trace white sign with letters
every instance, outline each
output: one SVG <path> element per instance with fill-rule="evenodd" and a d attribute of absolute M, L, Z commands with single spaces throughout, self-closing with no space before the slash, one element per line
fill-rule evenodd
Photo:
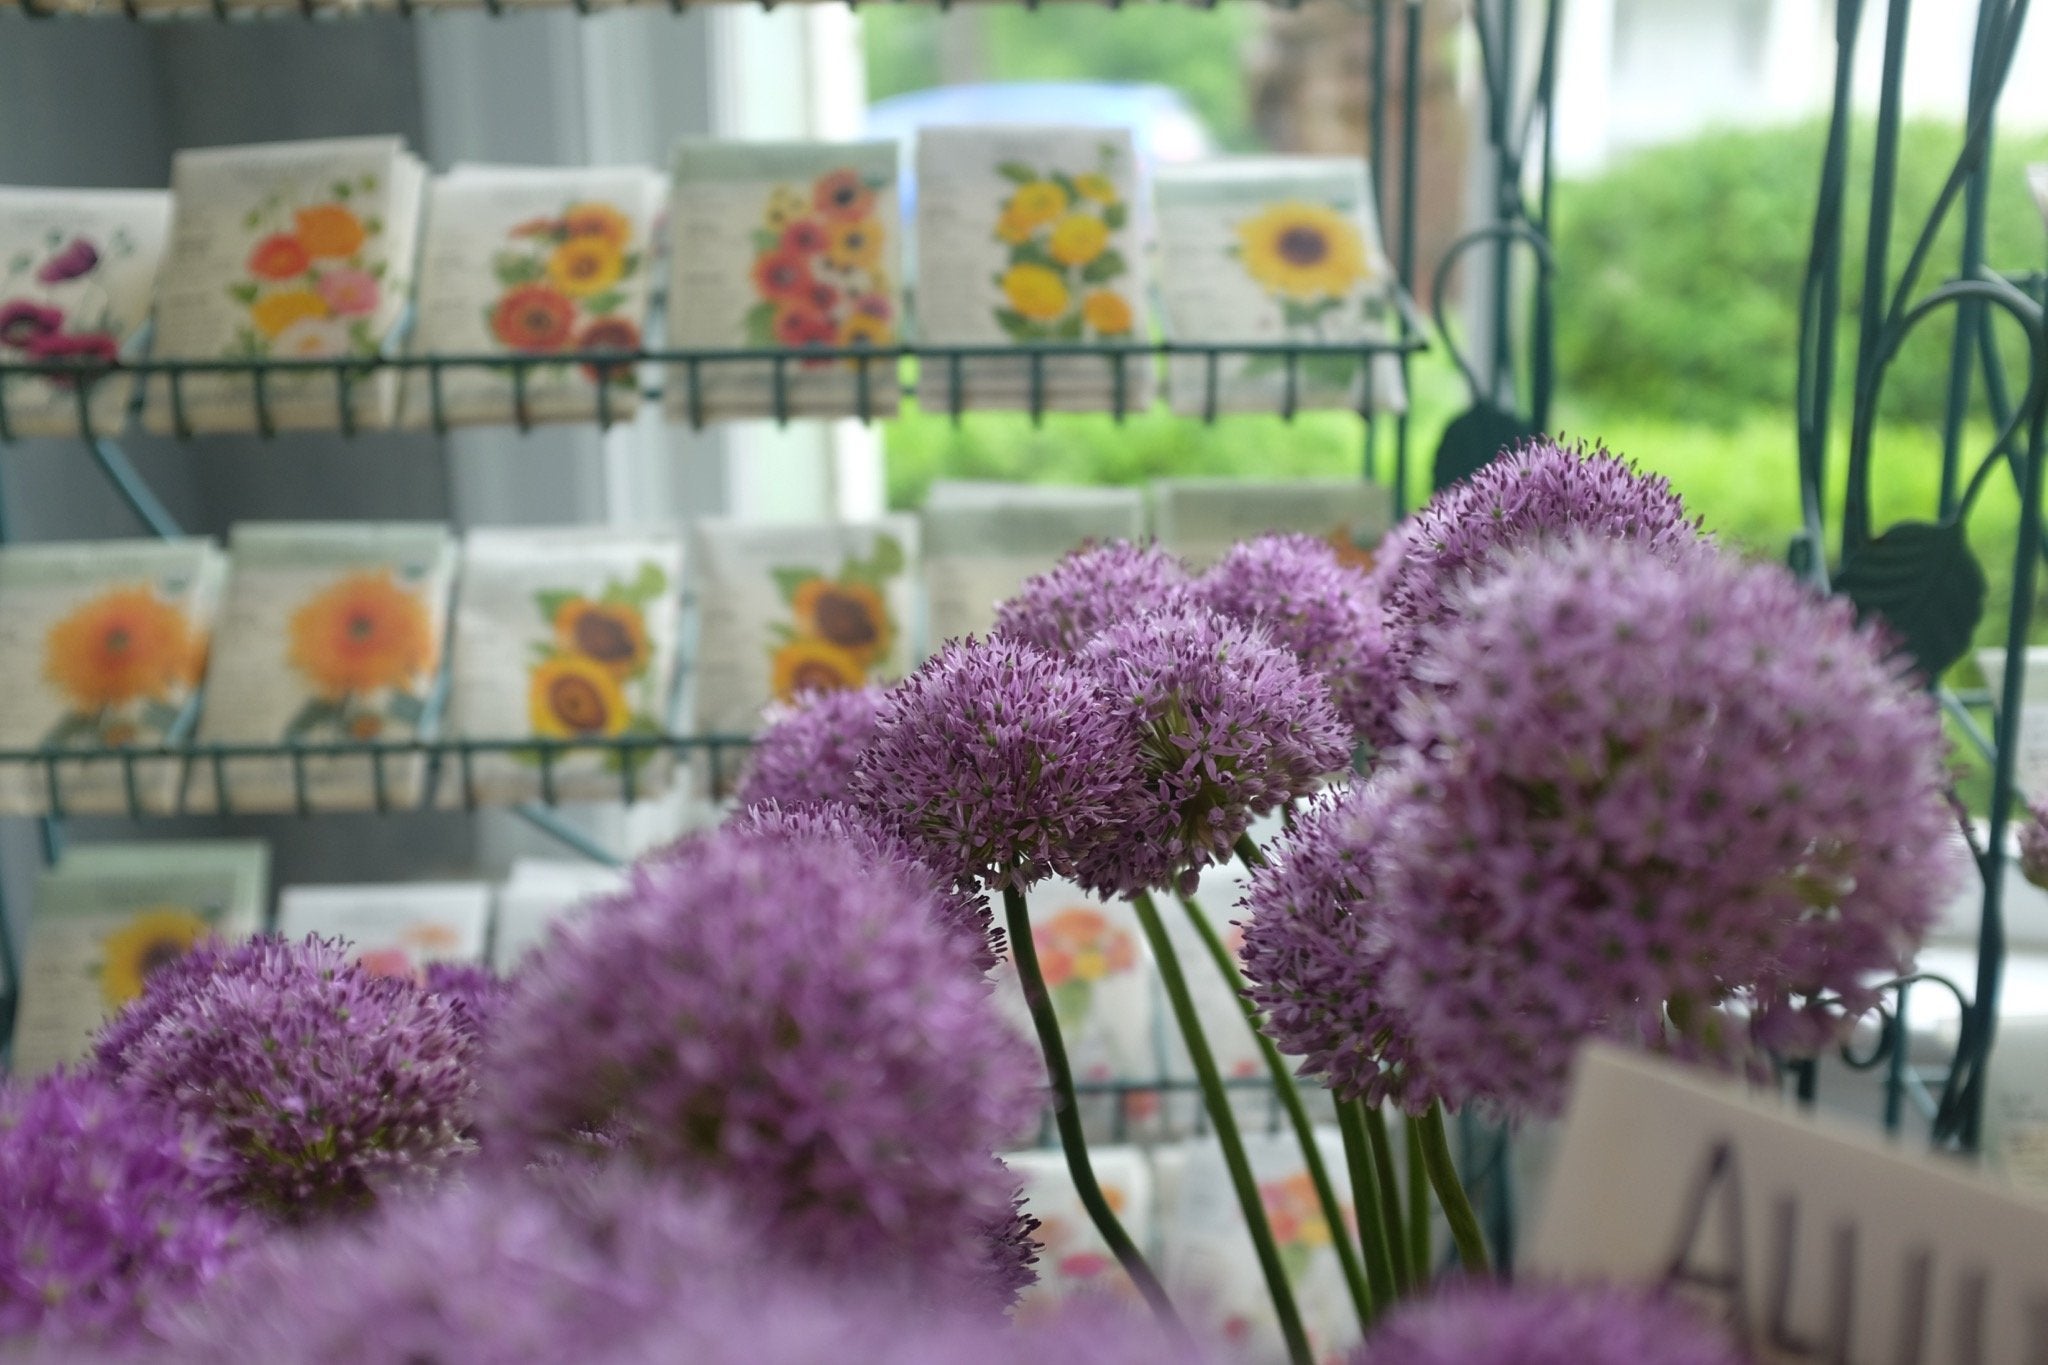
<path fill-rule="evenodd" d="M 1848 1126 L 1813 1120 L 1720 1082 L 1611 1047 L 1584 1053 L 1541 1223 L 1524 1266 L 1532 1276 L 1671 1284 L 1726 1318 L 1740 1343 L 1760 1362 L 1827 1362 L 1831 1365 L 2048 1365 L 2048 1206 L 1974 1176 L 1965 1166 L 1910 1152 Z"/>

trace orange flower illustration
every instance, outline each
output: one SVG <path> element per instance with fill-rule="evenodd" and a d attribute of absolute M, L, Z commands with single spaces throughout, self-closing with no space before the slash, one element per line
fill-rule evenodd
<path fill-rule="evenodd" d="M 46 638 L 44 677 L 82 711 L 96 711 L 145 698 L 162 698 L 194 677 L 196 656 L 203 657 L 203 646 L 185 613 L 143 584 L 113 589 L 81 605 L 51 627 Z"/>
<path fill-rule="evenodd" d="M 863 181 L 859 173 L 851 168 L 842 168 L 822 177 L 814 187 L 813 202 L 817 211 L 831 218 L 845 220 L 859 219 L 867 215 L 873 206 L 874 194 Z"/>
<path fill-rule="evenodd" d="M 830 227 L 825 256 L 830 265 L 841 270 L 871 270 L 880 264 L 884 238 L 879 226 L 872 218 L 835 222 Z"/>
<path fill-rule="evenodd" d="M 631 604 L 599 601 L 578 597 L 563 603 L 554 616 L 554 628 L 558 646 L 567 653 L 587 658 L 606 668 L 613 676 L 623 681 L 644 671 L 651 657 L 651 645 L 641 611 Z"/>
<path fill-rule="evenodd" d="M 355 213 L 342 205 L 329 203 L 298 209 L 294 215 L 296 236 L 308 254 L 317 259 L 337 259 L 352 256 L 362 248 L 367 238 L 366 226 Z"/>
<path fill-rule="evenodd" d="M 258 279 L 275 282 L 292 278 L 306 271 L 311 263 L 311 257 L 303 243 L 293 234 L 275 233 L 258 240 L 246 262 L 248 273 Z"/>
<path fill-rule="evenodd" d="M 806 693 L 855 689 L 866 683 L 866 667 L 859 658 L 834 644 L 816 638 L 798 638 L 777 650 L 771 661 L 771 684 L 774 697 L 781 701 L 790 701 Z"/>
<path fill-rule="evenodd" d="M 576 315 L 575 304 L 558 290 L 542 285 L 525 285 L 513 289 L 501 298 L 492 313 L 492 330 L 495 337 L 509 347 L 524 351 L 550 351 L 560 349 L 569 343 Z"/>
<path fill-rule="evenodd" d="M 824 641 L 848 653 L 866 667 L 887 653 L 893 642 L 894 632 L 882 594 L 873 585 L 817 578 L 801 584 L 793 592 L 792 605 L 799 632 Z"/>
<path fill-rule="evenodd" d="M 626 215 L 610 205 L 599 202 L 581 202 L 570 206 L 562 216 L 561 231 L 568 238 L 599 238 L 622 250 L 628 245 L 632 234 L 632 223 Z"/>
<path fill-rule="evenodd" d="M 1067 981 L 1093 982 L 1132 969 L 1137 959 L 1132 937 L 1112 926 L 1099 910 L 1085 905 L 1062 909 L 1034 932 L 1033 938 L 1048 987 Z"/>
<path fill-rule="evenodd" d="M 399 584 L 387 568 L 349 574 L 305 602 L 291 617 L 289 661 L 321 694 L 334 699 L 381 688 L 406 688 L 434 668 L 438 649 L 426 607 L 418 595 Z"/>

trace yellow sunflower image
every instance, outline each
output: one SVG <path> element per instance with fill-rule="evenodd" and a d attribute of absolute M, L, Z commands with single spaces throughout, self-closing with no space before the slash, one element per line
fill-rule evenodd
<path fill-rule="evenodd" d="M 1049 322 L 1060 318 L 1068 309 L 1071 299 L 1068 287 L 1060 273 L 1048 267 L 1027 262 L 1010 267 L 1000 279 L 1001 288 L 1011 307 L 1024 318 L 1039 322 Z"/>
<path fill-rule="evenodd" d="M 348 574 L 309 599 L 294 612 L 289 625 L 288 662 L 323 695 L 333 700 L 355 693 L 408 686 L 433 669 L 437 656 L 437 644 L 426 607 L 417 594 L 400 585 L 387 568 Z"/>
<path fill-rule="evenodd" d="M 624 256 L 619 247 L 602 236 L 573 237 L 555 248 L 548 259 L 547 270 L 550 281 L 564 293 L 580 298 L 598 294 L 617 284 L 624 274 Z"/>
<path fill-rule="evenodd" d="M 187 907 L 160 904 L 139 910 L 118 928 L 103 937 L 99 979 L 103 1000 L 109 1010 L 117 1009 L 139 996 L 149 975 L 184 956 L 212 931 L 207 920 Z"/>
<path fill-rule="evenodd" d="M 1274 202 L 1236 228 L 1242 263 L 1250 276 L 1273 294 L 1304 303 L 1344 295 L 1367 276 L 1365 246 L 1355 221 L 1328 206 L 1298 201 Z"/>
<path fill-rule="evenodd" d="M 791 223 L 807 214 L 811 207 L 810 202 L 805 196 L 789 186 L 779 186 L 773 190 L 769 196 L 763 220 L 769 229 L 778 233 Z"/>
<path fill-rule="evenodd" d="M 863 314 L 853 314 L 841 324 L 837 343 L 842 347 L 887 346 L 895 339 L 892 325 L 883 319 Z"/>
<path fill-rule="evenodd" d="M 267 338 L 275 339 L 297 323 L 325 318 L 330 314 L 329 306 L 321 294 L 309 288 L 294 288 L 264 295 L 249 305 L 251 323 Z"/>
<path fill-rule="evenodd" d="M 846 650 L 821 639 L 802 637 L 791 641 L 775 651 L 771 660 L 771 682 L 774 699 L 787 702 L 807 693 L 857 689 L 867 682 L 866 670 L 860 659 Z"/>
<path fill-rule="evenodd" d="M 828 263 L 839 270 L 866 270 L 879 266 L 883 245 L 881 226 L 871 217 L 856 220 L 831 224 L 829 231 L 829 242 L 824 255 Z"/>
<path fill-rule="evenodd" d="M 623 251 L 631 240 L 633 223 L 626 215 L 611 205 L 601 202 L 587 201 L 573 204 L 562 215 L 562 231 L 568 238 L 596 238 L 606 241 Z"/>
<path fill-rule="evenodd" d="M 1053 221 L 1068 210 L 1071 201 L 1066 191 L 1056 183 L 1049 181 L 1036 181 L 1019 187 L 1006 203 L 1003 210 L 1003 218 L 1021 227 L 1028 232 Z"/>
<path fill-rule="evenodd" d="M 147 586 L 139 584 L 112 589 L 82 604 L 49 628 L 45 641 L 44 678 L 82 711 L 92 712 L 146 698 L 162 698 L 192 678 L 195 654 L 203 650 L 186 614 Z"/>
<path fill-rule="evenodd" d="M 1101 219 L 1090 213 L 1071 213 L 1058 221 L 1049 238 L 1048 251 L 1058 262 L 1071 267 L 1084 266 L 1100 257 L 1109 243 L 1110 231 Z"/>
<path fill-rule="evenodd" d="M 529 717 L 533 734 L 549 738 L 572 739 L 618 735 L 629 722 L 629 706 L 612 671 L 605 665 L 579 654 L 558 654 L 534 666 L 529 679 Z"/>
<path fill-rule="evenodd" d="M 1087 325 L 1101 336 L 1119 336 L 1128 334 L 1132 329 L 1134 321 L 1132 309 L 1127 299 L 1115 290 L 1094 290 L 1083 298 L 1082 315 Z"/>
<path fill-rule="evenodd" d="M 887 653 L 893 643 L 894 631 L 880 590 L 868 584 L 840 582 L 819 578 L 799 584 L 792 595 L 792 607 L 800 634 L 817 638 L 846 652 L 865 668 Z"/>
<path fill-rule="evenodd" d="M 1074 177 L 1075 186 L 1082 196 L 1104 205 L 1115 204 L 1120 196 L 1115 182 L 1104 174 L 1090 172 Z"/>
<path fill-rule="evenodd" d="M 607 602 L 578 597 L 563 603 L 556 612 L 553 623 L 557 644 L 564 652 L 580 655 L 604 666 L 620 681 L 644 672 L 651 657 L 651 645 L 641 609 L 628 603 Z"/>

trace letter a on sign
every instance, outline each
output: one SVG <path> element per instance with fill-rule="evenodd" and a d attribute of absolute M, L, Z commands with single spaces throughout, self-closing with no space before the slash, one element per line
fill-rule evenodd
<path fill-rule="evenodd" d="M 1977 1176 L 1962 1164 L 1910 1152 L 1860 1128 L 1811 1118 L 1717 1078 L 1610 1047 L 1592 1046 L 1584 1052 L 1539 1225 L 1523 1265 L 1531 1277 L 1572 1281 L 1597 1279 L 1661 1286 L 1700 1302 L 1761 1362 L 1827 1362 L 1831 1365 L 2048 1365 L 2048 1206 Z"/>

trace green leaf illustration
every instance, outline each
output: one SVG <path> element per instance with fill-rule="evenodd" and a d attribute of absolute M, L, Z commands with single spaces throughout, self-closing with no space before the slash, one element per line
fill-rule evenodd
<path fill-rule="evenodd" d="M 1050 179 L 1066 193 L 1070 202 L 1080 203 L 1084 197 L 1075 181 L 1065 173 L 1057 170 L 1051 174 Z"/>
<path fill-rule="evenodd" d="M 384 230 L 384 224 L 381 218 L 373 215 L 365 218 L 363 224 L 366 234 L 370 236 L 381 236 Z"/>
<path fill-rule="evenodd" d="M 629 252 L 623 257 L 622 266 L 622 276 L 630 276 L 637 271 L 641 263 L 642 258 L 640 252 Z"/>
<path fill-rule="evenodd" d="M 1038 265 L 1063 273 L 1065 268 L 1062 263 L 1052 256 L 1045 246 L 1035 238 L 1015 245 L 1011 248 L 1010 259 L 1012 265 L 1029 264 Z"/>
<path fill-rule="evenodd" d="M 746 316 L 745 327 L 748 345 L 759 348 L 773 347 L 776 343 L 775 328 L 776 307 L 771 303 L 763 302 L 750 309 Z"/>
<path fill-rule="evenodd" d="M 335 199 L 346 200 L 352 197 L 355 191 L 352 185 L 343 181 L 337 181 L 331 187 L 331 194 Z"/>
<path fill-rule="evenodd" d="M 752 234 L 752 243 L 755 251 L 759 254 L 769 254 L 778 248 L 780 241 L 779 235 L 775 232 L 763 229 L 757 229 Z"/>
<path fill-rule="evenodd" d="M 238 282 L 227 287 L 227 293 L 231 298 L 245 307 L 253 305 L 260 293 L 259 286 L 252 282 Z"/>
<path fill-rule="evenodd" d="M 49 748 L 69 747 L 78 741 L 90 737 L 97 740 L 97 726 L 91 716 L 78 713 L 68 713 L 43 736 L 40 747 Z"/>
<path fill-rule="evenodd" d="M 1122 275 L 1128 268 L 1127 260 L 1117 251 L 1112 249 L 1105 251 L 1087 264 L 1081 271 L 1081 279 L 1086 283 L 1093 284 L 1102 283 Z"/>
<path fill-rule="evenodd" d="M 889 578 L 900 574 L 905 567 L 906 558 L 902 543 L 893 536 L 884 534 L 877 536 L 867 562 L 877 578 Z"/>
<path fill-rule="evenodd" d="M 1123 202 L 1108 204 L 1103 208 L 1102 215 L 1105 226 L 1114 231 L 1123 229 L 1128 221 L 1128 208 Z"/>
<path fill-rule="evenodd" d="M 1967 651 L 1984 609 L 1987 587 L 1985 575 L 1972 553 L 1960 523 L 1900 522 L 1847 557 L 1834 583 L 1835 589 L 1855 603 L 1860 617 L 1880 616 L 1927 680 L 1937 679 Z"/>
<path fill-rule="evenodd" d="M 996 167 L 997 174 L 1009 181 L 1020 186 L 1036 183 L 1040 178 L 1037 172 L 1030 167 L 1018 162 L 1003 162 Z"/>
<path fill-rule="evenodd" d="M 1084 334 L 1084 321 L 1080 314 L 1074 313 L 1061 320 L 1051 328 L 1051 339 L 1059 341 L 1080 341 Z"/>
<path fill-rule="evenodd" d="M 563 609 L 580 594 L 567 590 L 542 589 L 536 592 L 534 600 L 543 619 L 551 624 Z"/>
<path fill-rule="evenodd" d="M 589 313 L 596 315 L 611 313 L 621 307 L 626 302 L 626 296 L 622 291 L 612 290 L 588 297 L 583 304 Z"/>
<path fill-rule="evenodd" d="M 667 576 L 659 565 L 650 562 L 642 564 L 637 575 L 630 584 L 616 586 L 618 599 L 643 607 L 666 591 L 668 583 Z M 612 590 L 608 588 L 607 597 L 612 597 Z"/>
<path fill-rule="evenodd" d="M 499 282 L 509 288 L 537 281 L 544 277 L 544 267 L 536 260 L 526 255 L 515 253 L 502 253 L 493 260 L 493 271 Z"/>
<path fill-rule="evenodd" d="M 1070 1035 L 1080 1029 L 1087 1019 L 1092 1005 L 1092 982 L 1076 977 L 1060 982 L 1049 990 L 1055 1014 L 1063 1031 Z"/>
<path fill-rule="evenodd" d="M 342 717 L 342 706 L 338 703 L 316 698 L 308 701 L 286 727 L 283 738 L 287 741 L 303 737 L 320 728 L 339 725 Z"/>
<path fill-rule="evenodd" d="M 784 567 L 771 569 L 770 573 L 784 601 L 792 604 L 797 590 L 804 584 L 820 577 L 819 573 L 813 569 L 802 567 Z"/>
<path fill-rule="evenodd" d="M 551 644 L 532 641 L 529 645 L 530 662 L 535 665 L 545 664 L 557 657 L 559 651 Z"/>

